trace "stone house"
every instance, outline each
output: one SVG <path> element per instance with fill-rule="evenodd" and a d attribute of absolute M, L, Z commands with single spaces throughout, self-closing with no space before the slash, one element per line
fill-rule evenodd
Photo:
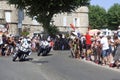
<path fill-rule="evenodd" d="M 67 32 L 72 31 L 71 26 L 70 28 L 70 24 L 73 24 L 76 28 L 76 30 L 82 33 L 85 33 L 87 30 L 89 24 L 88 17 L 88 8 L 85 6 L 78 8 L 75 12 L 69 13 L 60 14 L 54 15 L 52 24 L 56 25 L 62 33 L 63 32 Z M 16 9 L 14 5 L 9 5 L 7 4 L 7 0 L 0 0 L 0 25 L 3 25 L 4 27 L 4 24 L 8 23 L 9 25 L 8 33 L 11 34 L 17 35 L 19 31 L 18 26 L 19 28 L 18 21 L 18 9 Z M 29 31 L 30 32 L 30 36 L 32 36 L 34 32 L 35 33 L 39 33 L 43 31 L 43 28 L 42 27 L 36 20 L 32 19 L 24 14 L 24 20 L 22 22 L 22 29 L 24 29 L 26 27 Z"/>

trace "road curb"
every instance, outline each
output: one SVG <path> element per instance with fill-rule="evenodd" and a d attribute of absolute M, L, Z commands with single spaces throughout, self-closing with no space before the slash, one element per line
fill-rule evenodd
<path fill-rule="evenodd" d="M 95 63 L 91 61 L 83 60 L 81 59 L 80 61 L 86 62 L 86 63 L 94 65 L 99 67 L 104 68 L 115 71 L 120 72 L 120 69 L 118 69 L 115 67 L 116 68 L 110 67 L 107 65 L 100 65 Z"/>

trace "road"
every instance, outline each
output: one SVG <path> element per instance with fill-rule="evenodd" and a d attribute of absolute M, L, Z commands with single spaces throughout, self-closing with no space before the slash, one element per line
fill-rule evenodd
<path fill-rule="evenodd" d="M 0 80 L 120 80 L 120 70 L 112 69 L 96 65 L 96 64 L 90 62 L 77 59 L 74 59 L 70 57 L 70 55 L 69 51 L 52 51 L 49 55 L 45 57 L 37 56 L 36 57 L 36 53 L 34 53 L 30 56 L 28 58 L 32 60 L 21 62 L 15 61 L 17 62 L 12 62 L 12 58 L 11 56 L 7 57 L 0 57 Z"/>

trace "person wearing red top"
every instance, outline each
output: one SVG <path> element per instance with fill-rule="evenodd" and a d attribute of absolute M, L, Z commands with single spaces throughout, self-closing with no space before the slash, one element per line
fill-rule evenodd
<path fill-rule="evenodd" d="M 91 45 L 92 41 L 91 43 L 91 35 L 90 37 L 89 32 L 86 32 L 85 39 L 86 37 L 86 43 L 87 45 Z"/>
<path fill-rule="evenodd" d="M 86 37 L 86 59 L 88 60 L 92 59 L 90 57 L 90 53 L 88 53 L 91 49 L 91 44 L 92 44 L 91 40 L 91 36 L 90 36 L 89 32 L 86 32 L 85 39 Z"/>

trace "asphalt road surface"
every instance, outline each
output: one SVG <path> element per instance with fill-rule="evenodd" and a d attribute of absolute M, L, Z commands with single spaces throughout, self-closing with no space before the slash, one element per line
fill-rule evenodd
<path fill-rule="evenodd" d="M 6 57 L 0 57 L 0 80 L 120 80 L 120 69 L 115 69 L 102 66 L 97 65 L 91 62 L 86 61 L 77 59 L 74 59 L 70 57 L 70 51 L 51 51 L 49 55 L 44 57 L 40 56 L 38 57 L 36 53 L 34 53 L 30 56 L 29 56 L 27 61 L 19 62 L 18 61 L 14 62 L 12 60 L 12 56 Z"/>

